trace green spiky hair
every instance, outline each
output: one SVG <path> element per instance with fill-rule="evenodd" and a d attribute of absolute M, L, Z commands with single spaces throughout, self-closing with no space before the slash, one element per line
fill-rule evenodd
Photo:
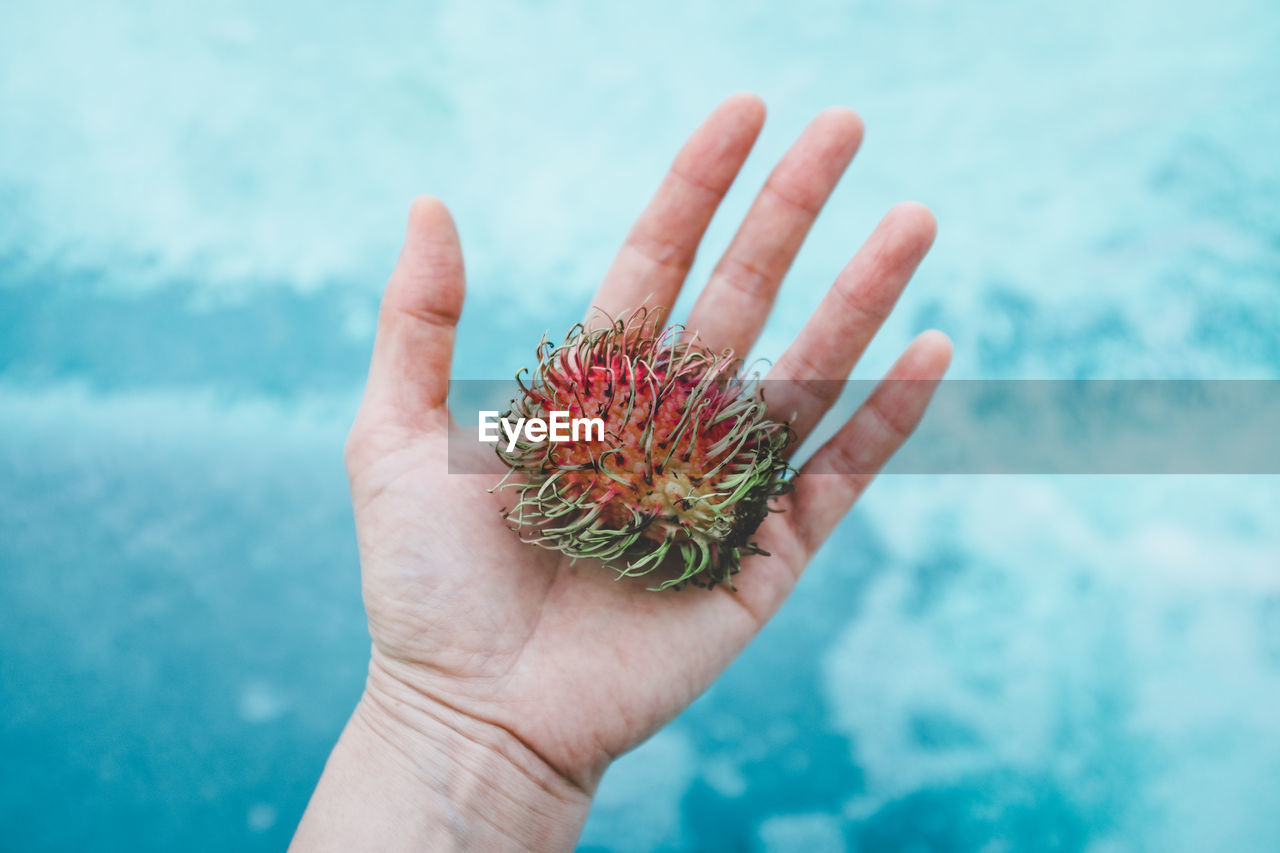
<path fill-rule="evenodd" d="M 605 440 L 531 441 L 522 434 L 512 450 L 501 440 L 496 449 L 510 471 L 498 488 L 514 489 L 520 498 L 503 516 L 525 541 L 575 557 L 599 559 L 623 577 L 659 573 L 667 578 L 652 589 L 726 583 L 731 589 L 743 555 L 765 553 L 751 538 L 770 510 L 770 500 L 790 489 L 785 451 L 793 433 L 786 424 L 768 419 L 757 378 L 740 376 L 741 362 L 728 351 L 716 355 L 685 334 L 682 326 L 660 327 L 660 313 L 641 309 L 600 329 L 576 325 L 557 347 L 544 337 L 537 351 L 538 364 L 527 385 L 524 370 L 516 377 L 521 389 L 505 418 L 548 418 L 551 411 L 566 411 L 571 418 L 602 418 Z"/>

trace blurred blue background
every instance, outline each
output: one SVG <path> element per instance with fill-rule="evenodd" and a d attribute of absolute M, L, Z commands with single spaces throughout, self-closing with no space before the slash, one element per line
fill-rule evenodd
<path fill-rule="evenodd" d="M 867 141 L 789 278 L 757 354 L 776 357 L 881 212 L 903 197 L 928 202 L 941 220 L 937 246 L 857 376 L 875 376 L 916 330 L 937 324 L 957 341 L 956 377 L 1277 378 L 1280 371 L 1280 8 L 1272 0 L 1020 2 L 687 3 L 70 3 L 6 0 L 0 19 L 0 846 L 14 850 L 280 850 L 362 685 L 367 645 L 340 448 L 362 386 L 378 297 L 414 194 L 433 192 L 453 207 L 467 256 L 470 292 L 455 365 L 459 377 L 504 377 L 526 363 L 541 332 L 560 333 L 580 315 L 601 272 L 683 138 L 724 95 L 750 88 L 771 110 L 758 150 L 716 220 L 692 280 L 697 288 L 772 163 L 813 114 L 834 102 L 854 106 L 867 121 Z M 1280 837 L 1280 481 L 1265 477 L 901 477 L 882 479 L 836 534 L 778 620 L 704 698 L 608 774 L 582 843 L 584 850 L 1278 850 Z"/>

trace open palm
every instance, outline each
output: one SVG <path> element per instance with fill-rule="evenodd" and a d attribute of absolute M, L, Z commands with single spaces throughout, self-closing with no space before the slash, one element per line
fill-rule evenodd
<path fill-rule="evenodd" d="M 462 260 L 454 226 L 443 204 L 430 198 L 414 202 L 405 247 L 385 294 L 366 395 L 346 448 L 373 649 L 370 687 L 378 702 L 414 704 L 435 718 L 466 721 L 467 731 L 490 730 L 533 754 L 571 785 L 589 794 L 612 759 L 641 742 L 682 710 L 713 681 L 786 599 L 813 553 L 882 465 L 916 425 L 950 357 L 950 343 L 938 332 L 923 333 L 902 355 L 889 376 L 922 381 L 885 383 L 806 465 L 755 538 L 770 555 L 745 558 L 735 591 L 724 588 L 653 593 L 644 580 L 623 579 L 591 560 L 578 561 L 522 543 L 499 516 L 504 497 L 489 492 L 497 477 L 448 473 L 447 384 L 464 289 Z M 859 145 L 862 125 L 851 111 L 832 108 L 815 119 L 774 170 L 696 303 L 686 325 L 711 349 L 747 353 L 762 327 L 782 281 L 813 220 Z M 671 310 L 704 231 L 759 133 L 765 111 L 755 96 L 738 95 L 723 103 L 688 141 L 608 272 L 593 304 L 614 316 L 642 304 Z M 838 380 L 846 378 L 934 239 L 934 218 L 919 204 L 902 204 L 892 210 L 841 274 L 795 342 L 778 358 L 767 379 L 790 379 L 768 403 L 804 439 L 832 403 Z"/>

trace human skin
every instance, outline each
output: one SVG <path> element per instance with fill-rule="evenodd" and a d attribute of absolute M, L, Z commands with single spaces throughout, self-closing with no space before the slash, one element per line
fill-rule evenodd
<path fill-rule="evenodd" d="M 810 458 L 754 537 L 770 555 L 744 558 L 736 592 L 723 586 L 654 594 L 647 579 L 619 579 L 606 567 L 527 545 L 504 525 L 492 477 L 448 474 L 446 389 L 464 292 L 463 262 L 453 219 L 440 201 L 423 197 L 412 204 L 404 248 L 384 294 L 366 391 L 346 448 L 372 649 L 366 688 L 322 775 L 293 841 L 293 850 L 572 850 L 609 763 L 667 724 L 711 684 L 786 600 L 815 551 L 867 486 L 877 470 L 914 429 L 950 359 L 952 345 L 941 332 L 927 331 L 914 340 L 887 374 L 895 382 L 882 384 L 840 430 Z M 847 108 L 832 108 L 817 116 L 775 168 L 695 303 L 686 325 L 712 350 L 750 351 L 809 227 L 861 142 L 862 122 Z M 766 376 L 780 392 L 768 403 L 804 439 L 833 401 L 840 380 L 848 376 L 933 241 L 935 218 L 920 204 L 904 203 L 893 208 L 838 276 L 818 308 Z M 642 304 L 670 312 L 709 220 L 752 147 L 765 117 L 760 99 L 743 93 L 722 103 L 686 143 L 604 278 L 592 304 L 615 316 Z"/>

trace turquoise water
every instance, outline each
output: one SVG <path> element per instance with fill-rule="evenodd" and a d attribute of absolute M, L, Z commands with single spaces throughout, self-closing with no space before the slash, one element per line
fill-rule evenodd
<path fill-rule="evenodd" d="M 957 341 L 955 376 L 993 378 L 1280 378 L 1280 8 L 1268 0 L 1155 3 L 815 3 L 783 12 L 777 4 L 286 4 L 218 3 L 196 12 L 157 2 L 91 6 L 16 0 L 0 14 L 0 830 L 5 849 L 204 850 L 282 848 L 361 685 L 367 648 L 340 448 L 362 384 L 376 306 L 413 195 L 431 191 L 452 205 L 468 258 L 470 294 L 456 361 L 459 376 L 504 377 L 526 362 L 538 335 L 576 320 L 612 253 L 684 135 L 727 93 L 757 90 L 772 110 L 757 151 L 714 225 L 692 281 L 701 281 L 770 165 L 813 113 L 834 102 L 856 107 L 869 127 L 864 148 L 793 271 L 757 354 L 777 355 L 879 214 L 902 197 L 928 202 L 941 220 L 938 245 L 857 376 L 875 376 L 917 329 L 937 324 Z M 792 602 L 724 678 L 680 719 L 609 772 L 583 840 L 584 850 L 1278 850 L 1280 842 L 1280 481 L 1273 477 L 901 477 L 880 481 L 824 550 Z"/>

